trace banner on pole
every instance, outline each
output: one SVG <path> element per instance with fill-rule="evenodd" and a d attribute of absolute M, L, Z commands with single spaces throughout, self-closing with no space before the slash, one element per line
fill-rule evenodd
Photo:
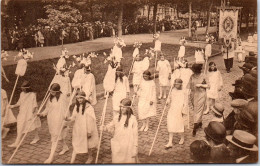
<path fill-rule="evenodd" d="M 219 38 L 237 38 L 237 34 L 238 18 L 238 10 L 220 10 L 220 14 L 219 29 Z"/>

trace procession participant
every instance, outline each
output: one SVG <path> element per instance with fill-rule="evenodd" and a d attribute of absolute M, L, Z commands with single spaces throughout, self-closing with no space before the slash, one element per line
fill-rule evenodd
<path fill-rule="evenodd" d="M 235 51 L 237 54 L 238 62 L 240 63 L 244 61 L 243 54 L 244 52 L 245 54 L 245 52 L 241 43 L 240 41 L 237 46 Z"/>
<path fill-rule="evenodd" d="M 210 87 L 211 88 L 207 89 L 207 108 L 204 114 L 207 114 L 209 112 L 209 108 L 214 105 L 215 105 L 215 100 L 219 98 L 219 91 L 222 89 L 223 85 L 223 80 L 221 74 L 217 68 L 215 63 L 214 62 L 210 62 L 209 65 L 209 67 L 207 75 L 209 81 Z"/>
<path fill-rule="evenodd" d="M 97 147 L 98 143 L 98 134 L 96 122 L 96 117 L 94 112 L 94 108 L 92 107 L 90 102 L 84 92 L 78 92 L 76 96 L 76 104 L 75 106 L 71 117 L 66 119 L 66 121 L 73 121 L 75 122 L 73 126 L 72 137 L 72 142 L 73 150 L 72 154 L 71 163 L 74 163 L 77 154 L 80 153 L 88 153 L 88 158 L 86 162 L 86 164 L 88 164 L 92 162 L 93 158 L 92 153 L 92 149 Z"/>
<path fill-rule="evenodd" d="M 186 42 L 185 37 L 181 37 L 181 38 L 179 42 L 180 46 L 178 53 L 178 60 L 180 61 L 184 58 L 185 54 L 185 46 L 184 46 Z"/>
<path fill-rule="evenodd" d="M 169 140 L 167 144 L 165 145 L 166 149 L 172 148 L 173 134 L 175 133 L 179 133 L 181 136 L 179 143 L 181 146 L 184 142 L 184 121 L 183 117 L 184 101 L 185 97 L 183 96 L 185 95 L 183 90 L 182 87 L 182 83 L 183 83 L 181 79 L 176 79 L 174 82 L 173 88 L 171 92 L 169 100 L 171 101 L 171 105 L 167 115 L 167 127 L 169 134 Z M 167 105 L 169 102 L 170 101 L 167 101 Z"/>
<path fill-rule="evenodd" d="M 235 163 L 256 163 L 258 160 L 258 148 L 255 144 L 257 140 L 255 136 L 245 131 L 239 130 L 235 130 L 233 134 L 234 135 L 230 135 L 226 136 L 226 138 L 228 141 L 229 142 L 228 147 L 230 151 L 230 156 L 234 164 Z"/>
<path fill-rule="evenodd" d="M 218 103 L 215 103 L 214 105 L 209 108 L 213 111 L 213 117 L 211 121 L 216 121 L 222 123 L 224 123 L 224 114 L 223 116 L 224 109 L 223 105 Z"/>
<path fill-rule="evenodd" d="M 145 70 L 144 71 L 143 62 L 141 59 L 141 58 L 140 54 L 137 54 L 135 58 L 135 61 L 132 69 L 133 77 L 133 82 L 134 92 L 136 93 L 140 84 L 140 83 L 142 79 L 142 75 Z"/>
<path fill-rule="evenodd" d="M 161 41 L 159 39 L 160 35 L 161 34 L 157 33 L 155 35 L 154 33 L 153 39 L 154 37 L 154 42 L 155 46 L 154 47 L 154 51 L 158 52 L 157 53 L 161 51 Z"/>
<path fill-rule="evenodd" d="M 159 73 L 159 80 L 160 90 L 160 94 L 158 98 L 159 99 L 163 98 L 166 99 L 166 89 L 170 84 L 170 80 L 169 80 L 171 76 L 171 67 L 169 61 L 166 59 L 165 58 L 163 54 L 160 55 L 160 60 L 158 62 L 156 71 L 157 70 Z"/>
<path fill-rule="evenodd" d="M 72 84 L 71 82 L 73 88 L 81 88 L 82 84 L 81 86 L 81 80 L 84 76 L 85 68 L 84 70 L 85 65 L 81 63 L 78 70 L 76 71 L 72 80 Z"/>
<path fill-rule="evenodd" d="M 62 151 L 58 155 L 62 155 L 68 151 L 69 149 L 67 145 L 65 140 L 68 130 L 69 129 L 65 126 L 66 127 L 62 129 L 62 132 L 59 138 L 58 137 L 59 132 L 62 126 L 63 120 L 67 117 L 66 112 L 66 108 L 67 102 L 65 98 L 65 94 L 64 94 L 59 90 L 61 89 L 59 84 L 55 83 L 54 82 L 51 86 L 50 91 L 50 99 L 47 101 L 45 110 L 41 113 L 38 114 L 38 116 L 43 116 L 43 117 L 47 116 L 47 121 L 49 129 L 49 131 L 51 135 L 51 150 L 49 158 L 43 163 L 51 163 L 53 160 L 55 149 L 54 145 L 56 141 L 62 141 L 62 147 L 63 145 Z"/>
<path fill-rule="evenodd" d="M 197 129 L 200 127 L 202 127 L 202 120 L 203 112 L 205 111 L 206 107 L 206 89 L 210 86 L 206 83 L 209 81 L 205 82 L 205 77 L 202 72 L 201 74 L 202 66 L 201 64 L 193 64 L 192 66 L 192 70 L 194 73 L 190 78 L 187 88 L 191 90 L 190 92 L 190 96 L 194 112 L 194 121 L 193 136 L 197 135 L 196 134 Z"/>
<path fill-rule="evenodd" d="M 97 102 L 96 95 L 96 91 L 95 78 L 93 74 L 92 75 L 90 66 L 87 66 L 84 68 L 85 72 L 84 77 L 81 79 L 82 91 L 85 92 L 86 96 L 91 104 L 91 105 L 95 105 Z"/>
<path fill-rule="evenodd" d="M 22 93 L 21 91 L 20 96 L 20 97 L 18 101 L 15 105 L 10 105 L 9 109 L 10 108 L 12 109 L 16 107 L 19 107 L 19 113 L 17 117 L 17 136 L 15 142 L 12 144 L 8 146 L 11 147 L 17 147 L 20 142 L 22 137 L 24 133 L 34 131 L 34 138 L 32 142 L 29 144 L 34 144 L 38 142 L 40 139 L 38 133 L 39 129 L 37 129 L 41 127 L 41 122 L 39 118 L 36 118 L 34 122 L 33 123 L 31 122 L 34 118 L 36 115 L 38 105 L 37 104 L 36 97 L 36 93 L 32 91 L 30 84 L 28 81 L 24 81 L 21 86 Z"/>
<path fill-rule="evenodd" d="M 131 107 L 131 100 L 126 98 L 120 101 L 120 109 L 119 116 L 115 116 L 111 122 L 107 125 L 104 127 L 104 131 L 108 131 L 114 133 L 111 142 L 112 159 L 112 163 L 118 163 L 116 164 L 125 163 L 136 163 L 137 156 L 138 152 L 138 125 L 136 117 L 133 115 L 133 111 Z"/>
<path fill-rule="evenodd" d="M 211 147 L 211 151 L 210 156 L 211 162 L 216 163 L 227 163 L 229 159 L 228 157 L 229 151 L 224 143 L 224 142 L 226 135 L 226 131 L 224 126 L 222 123 L 214 121 L 213 121 L 208 124 L 208 125 L 204 130 L 204 131 L 206 135 L 206 139 L 210 145 Z"/>
<path fill-rule="evenodd" d="M 205 47 L 205 58 L 207 59 L 211 56 L 212 52 L 212 40 L 208 38 L 207 40 L 206 38 L 207 45 Z"/>
<path fill-rule="evenodd" d="M 123 39 L 119 38 L 117 38 L 114 42 L 115 44 L 112 50 L 112 56 L 115 57 L 115 61 L 118 62 L 119 66 L 122 58 L 123 58 L 122 53 L 122 48 L 126 46 L 126 45 Z"/>
<path fill-rule="evenodd" d="M 128 79 L 123 72 L 123 71 L 122 67 L 118 67 L 116 70 L 115 86 L 114 88 L 112 101 L 113 105 L 113 116 L 117 116 L 120 110 L 120 104 L 121 100 L 127 97 L 129 97 L 130 91 L 129 83 Z"/>
<path fill-rule="evenodd" d="M 210 157 L 211 148 L 205 141 L 201 140 L 196 140 L 194 141 L 190 144 L 190 146 L 191 158 L 193 159 L 195 163 L 209 163 Z"/>
<path fill-rule="evenodd" d="M 255 53 L 251 51 L 249 52 L 249 56 L 245 57 L 245 63 L 250 63 L 255 66 L 257 66 L 257 58 Z"/>
<path fill-rule="evenodd" d="M 149 118 L 153 116 L 156 116 L 156 88 L 154 80 L 152 78 L 151 74 L 149 70 L 145 70 L 143 74 L 143 79 L 140 85 L 140 87 L 138 93 L 139 98 L 138 107 L 138 114 L 139 118 L 142 122 L 142 126 L 140 129 L 140 131 L 148 131 L 149 125 Z"/>
<path fill-rule="evenodd" d="M 7 135 L 10 129 L 10 128 L 3 126 L 5 125 L 11 124 L 17 122 L 16 118 L 14 117 L 13 113 L 8 107 L 8 98 L 5 90 L 3 89 L 1 89 L 1 114 L 2 124 L 3 122 L 3 120 L 6 115 L 6 117 L 5 124 L 3 125 L 2 132 L 2 138 L 5 138 Z"/>
<path fill-rule="evenodd" d="M 227 73 L 229 73 L 231 68 L 233 67 L 234 50 L 234 42 L 233 42 L 230 40 L 226 39 L 226 41 L 225 39 L 221 49 L 222 51 L 223 56 L 226 69 Z"/>
<path fill-rule="evenodd" d="M 72 65 L 69 69 L 69 76 L 71 81 L 72 81 L 76 71 L 79 69 L 80 69 L 81 65 L 82 58 L 81 55 L 75 55 L 73 56 Z"/>
<path fill-rule="evenodd" d="M 195 60 L 196 64 L 202 64 L 202 66 L 205 62 L 204 54 L 202 49 L 200 48 L 196 48 L 195 53 Z"/>

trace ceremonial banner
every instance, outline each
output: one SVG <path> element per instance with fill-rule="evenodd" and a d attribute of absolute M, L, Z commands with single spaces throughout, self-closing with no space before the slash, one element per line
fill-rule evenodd
<path fill-rule="evenodd" d="M 238 10 L 234 10 L 236 9 L 232 10 L 220 10 L 220 14 L 219 29 L 219 38 L 223 38 L 225 37 L 232 38 L 236 38 L 237 36 L 237 32 L 238 14 Z"/>

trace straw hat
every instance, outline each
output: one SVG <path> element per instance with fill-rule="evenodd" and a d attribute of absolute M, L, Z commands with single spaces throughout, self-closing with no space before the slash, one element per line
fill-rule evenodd
<path fill-rule="evenodd" d="M 218 115 L 223 116 L 224 108 L 222 104 L 217 103 L 213 106 L 211 106 L 211 110 Z"/>

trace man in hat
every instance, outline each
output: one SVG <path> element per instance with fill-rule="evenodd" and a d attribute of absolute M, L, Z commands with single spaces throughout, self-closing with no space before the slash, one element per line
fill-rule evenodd
<path fill-rule="evenodd" d="M 250 74 L 245 74 L 242 78 L 242 92 L 245 98 L 246 99 L 250 101 L 253 100 L 257 99 L 258 95 L 258 90 L 257 92 L 258 87 L 257 86 L 257 82 L 258 82 L 256 77 L 255 77 Z"/>
<path fill-rule="evenodd" d="M 254 66 L 250 63 L 246 63 L 241 67 L 240 65 L 239 67 L 242 71 L 243 69 L 243 73 L 244 75 L 248 73 L 249 73 Z"/>
<path fill-rule="evenodd" d="M 235 115 L 235 119 L 236 121 L 234 125 L 234 130 L 243 130 L 248 132 L 254 135 L 257 135 L 256 127 L 254 117 L 250 114 L 251 113 L 247 111 L 247 109 L 244 110 L 240 112 L 241 113 Z"/>
<path fill-rule="evenodd" d="M 214 112 L 214 116 L 212 120 L 210 121 L 216 121 L 222 123 L 223 123 L 224 117 L 223 116 L 224 108 L 222 104 L 218 103 L 217 103 L 213 106 L 211 106 L 211 110 Z"/>
<path fill-rule="evenodd" d="M 234 50 L 234 43 L 235 42 L 231 41 L 231 39 L 224 39 L 224 42 L 222 46 L 222 52 L 223 56 L 226 69 L 227 73 L 229 73 L 231 68 L 233 67 Z"/>
<path fill-rule="evenodd" d="M 85 92 L 86 96 L 89 100 L 91 104 L 91 105 L 95 105 L 97 102 L 96 95 L 96 91 L 95 78 L 93 74 L 92 75 L 90 66 L 86 66 L 85 68 L 84 66 L 84 74 L 82 80 L 81 78 L 82 91 Z"/>
<path fill-rule="evenodd" d="M 235 163 L 255 163 L 258 161 L 258 157 L 257 153 L 258 151 L 258 147 L 255 145 L 256 141 L 256 137 L 253 135 L 245 131 L 239 130 L 235 130 L 233 134 L 233 135 L 226 136 L 227 141 L 229 142 L 228 146 L 230 153 L 230 157 L 234 164 Z"/>

